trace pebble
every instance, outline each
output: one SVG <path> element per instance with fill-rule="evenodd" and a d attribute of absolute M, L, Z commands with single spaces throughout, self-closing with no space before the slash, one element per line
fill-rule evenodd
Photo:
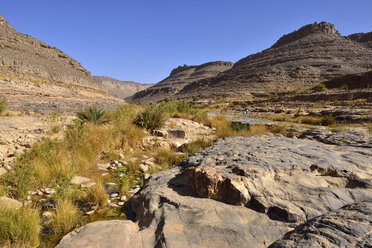
<path fill-rule="evenodd" d="M 95 182 L 88 182 L 90 183 L 82 184 L 79 186 L 82 188 L 89 188 L 96 184 Z"/>
<path fill-rule="evenodd" d="M 146 173 L 149 169 L 147 165 L 143 164 L 140 164 L 139 166 L 139 170 L 142 172 Z"/>
<path fill-rule="evenodd" d="M 119 207 L 117 204 L 113 203 L 109 203 L 109 207 Z"/>
<path fill-rule="evenodd" d="M 120 195 L 117 193 L 113 193 L 109 196 L 112 198 L 118 197 Z"/>
<path fill-rule="evenodd" d="M 85 213 L 87 215 L 91 215 L 95 213 L 95 210 L 92 210 Z"/>
<path fill-rule="evenodd" d="M 109 182 L 105 184 L 111 186 L 113 186 L 117 184 L 113 182 Z"/>
<path fill-rule="evenodd" d="M 148 180 L 151 176 L 151 175 L 146 173 L 146 174 L 143 175 L 144 180 Z"/>
<path fill-rule="evenodd" d="M 120 197 L 120 200 L 124 202 L 127 200 L 127 197 L 123 195 L 123 196 Z"/>
<path fill-rule="evenodd" d="M 45 212 L 41 215 L 46 218 L 49 218 L 53 216 L 53 213 L 48 211 Z"/>
<path fill-rule="evenodd" d="M 120 206 L 122 206 L 126 203 L 122 202 L 118 202 L 119 207 Z"/>
<path fill-rule="evenodd" d="M 109 175 L 109 173 L 102 173 L 101 175 L 102 177 L 105 176 Z"/>

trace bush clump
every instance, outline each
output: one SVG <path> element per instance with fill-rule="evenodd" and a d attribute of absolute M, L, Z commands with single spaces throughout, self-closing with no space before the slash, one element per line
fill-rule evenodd
<path fill-rule="evenodd" d="M 5 111 L 8 105 L 8 102 L 5 96 L 1 94 L 0 95 L 0 115 Z"/>
<path fill-rule="evenodd" d="M 322 117 L 321 121 L 321 125 L 324 126 L 329 126 L 335 124 L 335 120 L 332 115 L 330 115 Z"/>
<path fill-rule="evenodd" d="M 149 106 L 142 112 L 138 113 L 133 122 L 136 125 L 140 127 L 145 128 L 151 132 L 153 132 L 158 129 L 162 128 L 164 125 L 164 116 L 162 111 L 156 106 Z"/>
<path fill-rule="evenodd" d="M 40 223 L 39 211 L 36 209 L 32 209 L 25 207 L 18 209 L 3 207 L 0 210 L 0 247 L 37 247 L 39 244 L 39 221 Z"/>
<path fill-rule="evenodd" d="M 108 122 L 109 121 L 108 114 L 102 107 L 96 106 L 89 106 L 84 109 L 77 112 L 77 116 L 83 123 L 88 122 L 96 124 L 103 124 Z"/>

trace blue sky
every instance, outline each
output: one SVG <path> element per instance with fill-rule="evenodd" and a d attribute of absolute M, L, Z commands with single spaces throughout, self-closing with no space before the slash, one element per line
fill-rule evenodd
<path fill-rule="evenodd" d="M 194 65 L 217 60 L 236 61 L 253 53 L 258 52 L 271 46 L 283 35 L 310 23 L 324 21 L 333 22 L 342 35 L 360 32 L 372 32 L 372 0 L 314 0 L 310 1 L 290 0 L 262 0 L 258 1 L 242 0 L 133 0 L 65 0 L 61 1 L 47 0 L 1 0 L 0 11 L 18 31 L 32 36 L 60 49 L 77 60 L 94 75 L 104 75 L 123 80 L 131 80 L 144 83 L 155 83 L 168 76 L 171 70 L 179 65 Z"/>

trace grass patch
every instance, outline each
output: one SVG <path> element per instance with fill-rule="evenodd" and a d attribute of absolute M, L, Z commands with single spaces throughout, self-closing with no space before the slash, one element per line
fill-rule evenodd
<path fill-rule="evenodd" d="M 38 210 L 25 207 L 18 209 L 0 208 L 0 246 L 9 247 L 37 247 L 39 244 L 39 225 L 40 219 Z"/>
<path fill-rule="evenodd" d="M 56 233 L 61 234 L 65 234 L 69 232 L 73 229 L 78 225 L 79 221 L 80 214 L 78 209 L 73 203 L 73 202 L 67 199 L 63 199 L 58 201 L 57 202 L 56 210 L 54 214 L 51 218 L 51 226 L 55 234 Z"/>
<path fill-rule="evenodd" d="M 8 102 L 5 96 L 1 94 L 0 95 L 0 115 L 5 111 L 8 105 Z"/>
<path fill-rule="evenodd" d="M 108 197 L 104 186 L 101 180 L 97 179 L 95 182 L 96 184 L 92 186 L 92 187 L 88 189 L 88 195 L 87 197 L 88 201 L 92 203 L 101 208 L 107 204 Z"/>
<path fill-rule="evenodd" d="M 182 152 L 187 154 L 187 156 L 189 156 L 193 154 L 201 151 L 205 148 L 210 146 L 213 142 L 213 140 L 206 140 L 203 138 L 198 138 L 198 139 L 192 142 L 183 145 L 178 149 Z"/>

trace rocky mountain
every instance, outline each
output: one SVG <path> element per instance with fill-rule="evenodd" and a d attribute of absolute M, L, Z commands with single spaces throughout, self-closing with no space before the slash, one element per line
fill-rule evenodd
<path fill-rule="evenodd" d="M 70 57 L 60 50 L 28 35 L 17 32 L 1 14 L 0 16 L 0 92 L 8 98 L 9 104 L 9 109 L 13 110 L 28 111 L 72 111 L 88 104 L 96 104 L 112 106 L 120 102 L 120 100 L 108 95 L 106 91 L 99 88 L 97 83 L 91 76 L 89 71 L 82 67 L 80 63 Z"/>
<path fill-rule="evenodd" d="M 342 37 L 332 24 L 324 22 L 307 25 L 282 37 L 270 48 L 259 53 L 251 55 L 238 61 L 233 68 L 215 77 L 190 84 L 180 91 L 178 95 L 183 97 L 197 94 L 206 96 L 221 95 L 238 96 L 254 94 L 258 95 L 274 92 L 293 91 L 348 74 L 365 72 L 372 69 L 372 50 L 362 45 L 347 38 Z"/>
<path fill-rule="evenodd" d="M 348 38 L 350 38 L 349 39 L 360 43 L 364 45 L 369 48 L 372 48 L 372 32 L 367 32 L 369 33 L 358 33 L 347 36 L 345 37 Z"/>
<path fill-rule="evenodd" d="M 371 33 L 363 34 L 356 34 L 346 37 L 341 36 L 332 23 L 322 22 L 307 25 L 282 37 L 270 48 L 256 54 L 252 54 L 238 61 L 229 69 L 215 75 L 203 79 L 187 80 L 172 80 L 172 75 L 164 80 L 145 91 L 140 92 L 135 95 L 134 99 L 138 101 L 147 100 L 159 100 L 158 94 L 165 92 L 175 84 L 179 88 L 175 91 L 169 90 L 172 94 L 165 94 L 164 97 L 185 98 L 196 96 L 204 97 L 223 96 L 236 96 L 265 95 L 277 92 L 294 91 L 312 86 L 342 76 L 349 74 L 363 73 L 372 69 L 372 49 L 370 49 Z"/>
<path fill-rule="evenodd" d="M 195 65 L 191 66 L 183 65 L 185 66 L 180 66 L 172 70 L 172 71 L 168 77 L 156 84 L 146 89 L 135 94 L 128 99 L 138 101 L 155 101 L 160 100 L 166 98 L 172 98 L 181 90 L 187 85 L 196 81 L 203 79 L 212 77 L 217 75 L 222 72 L 232 68 L 233 64 L 232 62 L 217 61 L 207 63 L 197 66 Z"/>
<path fill-rule="evenodd" d="M 137 82 L 131 81 L 121 81 L 113 78 L 102 76 L 93 76 L 93 78 L 97 81 L 98 81 L 99 85 L 106 90 L 111 94 L 122 99 L 133 95 L 137 92 L 141 91 L 148 88 L 152 86 L 154 84 L 142 84 Z"/>

